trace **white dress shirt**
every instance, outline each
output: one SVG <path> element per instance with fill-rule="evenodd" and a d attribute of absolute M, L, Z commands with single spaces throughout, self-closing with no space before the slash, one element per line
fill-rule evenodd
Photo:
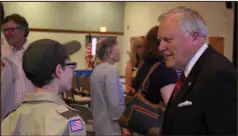
<path fill-rule="evenodd" d="M 209 46 L 205 43 L 195 54 L 192 58 L 191 60 L 190 58 L 190 60 L 186 67 L 184 71 L 185 77 L 188 77 L 189 74 L 195 64 L 198 60 L 208 47 Z"/>
<path fill-rule="evenodd" d="M 31 82 L 32 81 L 29 81 L 26 77 L 22 67 L 22 58 L 25 51 L 28 47 L 29 46 L 28 41 L 26 41 L 21 50 L 16 50 L 14 47 L 13 50 L 12 54 L 8 57 L 12 57 L 12 58 L 17 66 L 17 73 L 19 73 L 19 78 L 16 78 L 16 92 L 15 92 L 17 97 L 16 98 L 16 103 L 17 105 L 21 103 L 23 101 L 24 97 L 27 93 L 35 91 L 35 88 Z"/>
<path fill-rule="evenodd" d="M 10 62 L 5 64 L 8 65 L 1 69 L 2 74 L 1 76 L 2 90 L 1 94 L 9 97 L 8 98 L 4 98 L 5 100 L 1 103 L 3 107 L 3 105 L 7 105 L 7 107 L 5 109 L 8 111 L 4 111 L 5 115 L 6 115 L 7 112 L 11 112 L 13 110 L 22 103 L 23 100 L 26 94 L 30 93 L 35 91 L 35 88 L 31 81 L 29 81 L 26 77 L 22 67 L 22 57 L 24 52 L 28 47 L 28 42 L 26 41 L 21 50 L 17 50 L 12 47 L 11 46 L 12 51 L 13 52 L 9 55 L 2 58 L 3 61 Z"/>
<path fill-rule="evenodd" d="M 9 46 L 4 37 L 2 33 L 1 38 L 1 57 L 5 57 L 11 54 L 13 51 L 11 46 Z"/>

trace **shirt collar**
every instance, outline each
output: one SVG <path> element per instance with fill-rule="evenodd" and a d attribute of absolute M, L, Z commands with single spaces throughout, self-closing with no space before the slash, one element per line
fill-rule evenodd
<path fill-rule="evenodd" d="M 190 58 L 190 60 L 186 67 L 184 71 L 185 76 L 188 77 L 189 74 L 195 64 L 198 60 L 208 47 L 209 46 L 205 43 L 195 54 L 192 58 L 191 60 Z"/>
<path fill-rule="evenodd" d="M 23 48 L 20 50 L 24 50 L 28 48 L 29 44 L 28 45 L 28 40 L 26 40 L 26 41 L 22 47 Z M 11 46 L 13 51 L 16 52 L 14 51 L 18 51 L 12 46 Z"/>
<path fill-rule="evenodd" d="M 70 109 L 74 110 L 76 110 L 72 108 L 67 105 L 64 101 L 65 100 L 62 100 L 58 94 L 54 92 L 43 92 L 39 93 L 30 93 L 24 97 L 24 101 L 25 103 L 34 102 L 47 101 L 55 103 L 59 105 L 63 105 Z"/>

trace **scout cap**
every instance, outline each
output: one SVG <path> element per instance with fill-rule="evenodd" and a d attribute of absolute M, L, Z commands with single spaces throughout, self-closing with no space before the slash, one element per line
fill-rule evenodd
<path fill-rule="evenodd" d="M 62 44 L 54 40 L 50 39 L 41 39 L 31 43 L 25 52 L 23 56 L 22 65 L 27 78 L 32 81 L 33 84 L 37 83 L 37 85 L 41 84 L 42 85 L 48 84 L 51 80 L 52 79 L 52 75 L 55 71 L 57 65 L 60 64 L 64 64 L 65 60 L 65 59 L 69 58 L 70 55 L 76 52 L 81 49 L 81 44 L 77 41 L 71 41 L 64 44 Z M 37 86 L 40 87 L 42 86 Z"/>

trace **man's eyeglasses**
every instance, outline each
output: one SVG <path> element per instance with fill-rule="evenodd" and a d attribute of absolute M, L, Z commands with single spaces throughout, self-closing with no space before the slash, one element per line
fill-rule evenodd
<path fill-rule="evenodd" d="M 65 63 L 64 65 L 71 67 L 73 69 L 75 69 L 77 67 L 77 63 L 76 62 L 72 62 L 70 63 Z"/>
<path fill-rule="evenodd" d="M 8 28 L 2 29 L 2 32 L 6 33 L 7 32 L 13 32 L 17 29 L 21 29 L 23 27 L 17 27 L 13 28 Z"/>

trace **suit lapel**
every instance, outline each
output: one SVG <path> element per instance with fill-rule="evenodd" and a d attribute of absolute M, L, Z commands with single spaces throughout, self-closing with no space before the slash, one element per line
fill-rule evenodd
<path fill-rule="evenodd" d="M 175 103 L 179 104 L 186 95 L 187 94 L 189 93 L 190 87 L 192 87 L 194 82 L 195 82 L 196 78 L 197 75 L 200 71 L 199 67 L 193 67 L 196 68 L 192 70 L 184 82 L 182 87 L 180 88 L 179 92 L 178 92 L 176 97 L 175 98 L 173 103 Z"/>
<path fill-rule="evenodd" d="M 213 54 L 214 49 L 210 47 L 208 47 L 208 48 L 201 56 L 195 64 L 188 76 L 184 82 L 182 87 L 181 87 L 174 100 L 172 102 L 172 98 L 171 96 L 167 106 L 166 110 L 165 119 L 166 121 L 165 126 L 166 124 L 165 133 L 168 129 L 173 119 L 176 115 L 176 110 L 179 103 L 183 102 L 183 98 L 192 90 L 191 88 L 196 81 L 197 78 L 196 78 L 199 73 L 202 69 L 202 68 L 205 64 L 206 66 L 205 61 L 211 56 L 209 55 Z M 172 96 L 173 95 L 174 91 L 173 90 Z"/>

